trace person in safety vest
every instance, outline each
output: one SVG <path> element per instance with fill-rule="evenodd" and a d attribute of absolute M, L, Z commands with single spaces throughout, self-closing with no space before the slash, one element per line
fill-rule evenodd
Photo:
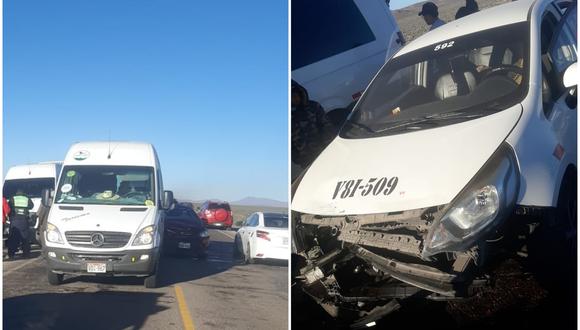
<path fill-rule="evenodd" d="M 21 245 L 24 257 L 27 257 L 30 252 L 30 246 L 31 232 L 29 223 L 30 217 L 29 210 L 33 208 L 34 205 L 31 199 L 19 188 L 16 193 L 9 201 L 9 205 L 11 210 L 10 217 L 10 234 L 7 241 L 8 252 L 8 256 L 11 260 Z"/>

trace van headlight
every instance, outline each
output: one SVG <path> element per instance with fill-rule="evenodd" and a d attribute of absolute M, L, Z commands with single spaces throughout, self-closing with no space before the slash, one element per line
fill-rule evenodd
<path fill-rule="evenodd" d="M 518 196 L 520 180 L 516 159 L 512 148 L 505 142 L 492 156 L 483 167 L 450 204 L 442 217 L 434 222 L 427 236 L 421 257 L 425 258 L 441 252 L 453 252 L 464 251 L 470 248 L 483 236 L 496 228 L 501 220 L 512 214 Z"/>
<path fill-rule="evenodd" d="M 45 237 L 46 241 L 53 243 L 61 244 L 65 244 L 60 233 L 58 229 L 54 224 L 48 223 L 47 228 L 45 232 Z"/>
<path fill-rule="evenodd" d="M 152 225 L 150 226 L 144 227 L 144 228 L 140 230 L 133 242 L 132 246 L 148 245 L 153 243 L 154 233 L 154 228 L 156 228 Z"/>
<path fill-rule="evenodd" d="M 205 238 L 209 237 L 209 234 L 207 230 L 203 230 L 203 231 L 199 233 L 199 235 L 201 238 Z"/>

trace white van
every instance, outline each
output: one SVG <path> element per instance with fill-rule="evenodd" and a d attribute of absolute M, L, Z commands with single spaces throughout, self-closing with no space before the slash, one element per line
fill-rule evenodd
<path fill-rule="evenodd" d="M 551 273 L 561 278 L 576 271 L 577 182 L 577 14 L 576 1 L 520 0 L 479 12 L 440 27 L 407 45 L 385 64 L 364 92 L 339 134 L 296 182 L 292 201 L 294 252 L 296 257 L 306 260 L 300 272 L 303 289 L 339 318 L 342 311 L 362 310 L 349 300 L 348 289 L 356 283 L 359 301 L 372 301 L 364 307 L 367 312 L 373 306 L 384 306 L 377 315 L 381 316 L 399 306 L 392 299 L 403 299 L 422 291 L 421 296 L 441 300 L 450 300 L 469 296 L 482 286 L 491 284 L 489 275 L 499 258 L 532 256 L 531 238 L 545 237 L 540 250 L 549 256 L 542 261 Z M 364 292 L 381 292 L 380 299 L 372 295 L 366 298 Z M 479 56 L 490 50 L 490 56 Z"/>
<path fill-rule="evenodd" d="M 125 142 L 87 142 L 73 144 L 67 153 L 49 214 L 44 238 L 46 242 L 43 252 L 48 264 L 48 280 L 51 285 L 61 284 L 64 274 L 131 276 L 145 276 L 145 287 L 157 287 L 157 272 L 164 227 L 165 210 L 172 204 L 173 196 L 172 191 L 164 191 L 160 164 L 154 147 L 147 143 Z M 43 191 L 43 204 L 49 204 L 49 191 Z"/>
<path fill-rule="evenodd" d="M 26 165 L 21 165 L 10 167 L 4 179 L 3 190 L 3 196 L 7 199 L 11 198 L 20 189 L 32 200 L 34 207 L 30 212 L 30 216 L 32 221 L 31 226 L 36 233 L 35 238 L 37 243 L 40 243 L 38 228 L 39 224 L 36 214 L 41 202 L 41 194 L 44 189 L 55 189 L 56 180 L 60 174 L 62 166 L 62 162 L 56 161 L 44 162 Z"/>
<path fill-rule="evenodd" d="M 315 1 L 301 0 L 294 0 L 291 4 L 292 19 L 291 24 L 291 53 L 292 79 L 308 90 L 310 99 L 321 104 L 327 113 L 331 111 L 344 112 L 350 104 L 358 99 L 372 78 L 389 57 L 404 44 L 404 38 L 385 0 L 319 0 Z"/>

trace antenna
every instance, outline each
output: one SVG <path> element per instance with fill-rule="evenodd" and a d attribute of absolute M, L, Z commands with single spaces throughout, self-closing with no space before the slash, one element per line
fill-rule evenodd
<path fill-rule="evenodd" d="M 108 157 L 106 158 L 110 159 L 111 157 L 111 132 L 109 128 L 108 143 Z"/>

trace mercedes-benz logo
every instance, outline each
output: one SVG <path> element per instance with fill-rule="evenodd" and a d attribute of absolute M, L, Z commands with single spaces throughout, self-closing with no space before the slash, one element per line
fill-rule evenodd
<path fill-rule="evenodd" d="M 95 233 L 91 235 L 91 242 L 93 246 L 98 247 L 102 246 L 104 243 L 104 235 L 101 233 Z"/>

